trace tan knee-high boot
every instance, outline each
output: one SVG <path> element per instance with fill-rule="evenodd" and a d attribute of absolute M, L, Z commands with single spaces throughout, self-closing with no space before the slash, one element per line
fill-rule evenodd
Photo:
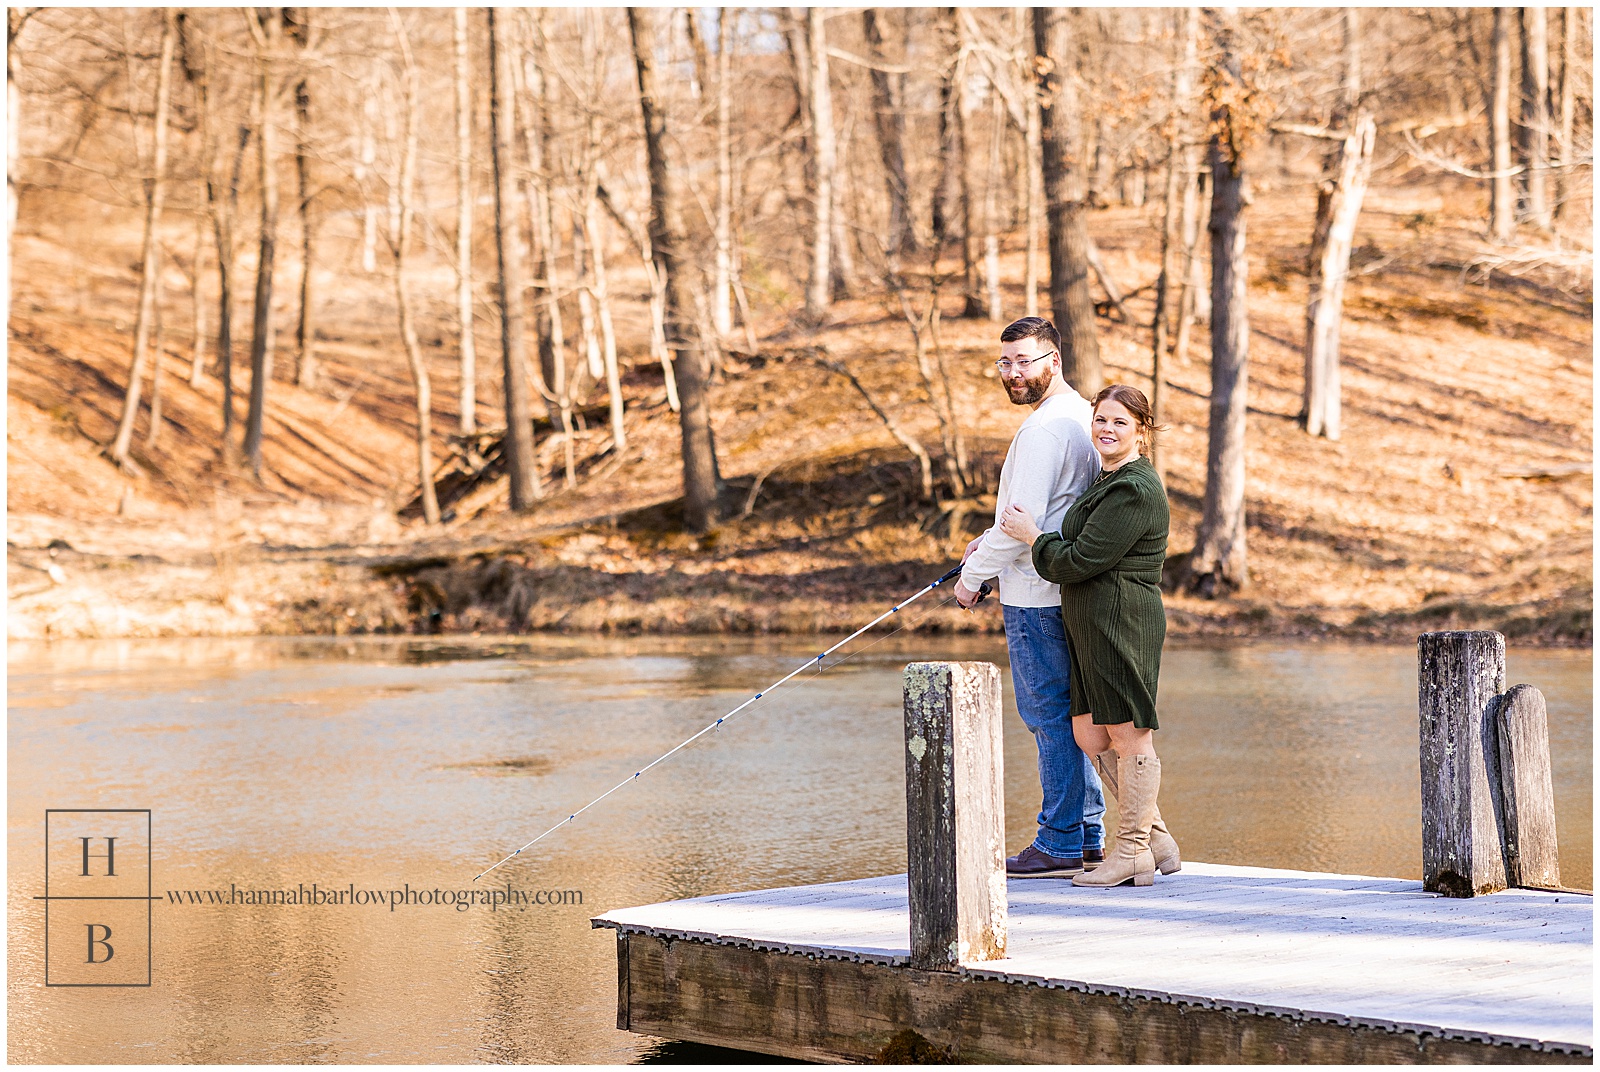
<path fill-rule="evenodd" d="M 1150 849 L 1150 832 L 1160 781 L 1160 760 L 1152 754 L 1121 757 L 1118 764 L 1119 822 L 1115 846 L 1100 867 L 1073 877 L 1073 885 L 1088 887 L 1112 887 L 1131 881 L 1134 886 L 1152 886 L 1156 864 Z"/>
<path fill-rule="evenodd" d="M 1151 827 L 1150 846 L 1158 870 L 1163 874 L 1171 874 L 1182 869 L 1178 845 L 1156 809 Z M 1118 757 L 1114 749 L 1108 749 L 1094 756 L 1094 764 L 1104 787 L 1120 803 L 1117 769 Z"/>

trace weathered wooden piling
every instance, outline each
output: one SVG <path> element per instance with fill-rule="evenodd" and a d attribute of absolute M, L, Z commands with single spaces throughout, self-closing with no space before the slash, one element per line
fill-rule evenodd
<path fill-rule="evenodd" d="M 904 701 L 910 963 L 923 970 L 952 971 L 960 965 L 1005 957 L 1007 926 L 1006 880 L 1004 866 L 1003 754 L 999 668 L 988 662 L 927 662 L 908 664 L 904 676 Z"/>
<path fill-rule="evenodd" d="M 1422 814 L 1423 888 L 1452 897 L 1469 897 L 1504 889 L 1508 883 L 1495 805 L 1499 766 L 1495 712 L 1504 684 L 1505 638 L 1492 631 L 1455 631 L 1422 634 L 1418 641 L 1419 689 L 1419 746 Z"/>
<path fill-rule="evenodd" d="M 1424 888 L 1453 897 L 1470 897 L 1514 886 L 1560 888 L 1546 709 L 1541 692 L 1528 684 L 1504 689 L 1505 639 L 1495 631 L 1428 633 L 1419 637 L 1419 721 L 1424 873 Z"/>
<path fill-rule="evenodd" d="M 1539 690 L 1529 684 L 1514 685 L 1498 703 L 1496 720 L 1507 877 L 1510 886 L 1557 888 L 1561 886 L 1557 848 L 1554 799 L 1545 698 Z"/>

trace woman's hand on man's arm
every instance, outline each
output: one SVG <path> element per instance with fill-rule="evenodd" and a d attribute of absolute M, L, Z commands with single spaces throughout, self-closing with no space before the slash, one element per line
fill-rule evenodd
<path fill-rule="evenodd" d="M 1023 506 L 1013 503 L 1001 514 L 1000 527 L 1006 534 L 1030 546 L 1042 533 L 1031 515 Z"/>

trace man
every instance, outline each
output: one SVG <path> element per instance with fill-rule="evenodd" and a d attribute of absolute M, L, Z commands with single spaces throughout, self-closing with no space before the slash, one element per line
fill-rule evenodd
<path fill-rule="evenodd" d="M 998 369 L 1011 403 L 1033 408 L 1010 444 L 999 482 L 995 524 L 968 545 L 954 595 L 963 607 L 974 606 L 982 582 L 997 577 L 1018 712 L 1036 740 L 1042 799 L 1036 840 L 1006 862 L 1011 877 L 1068 877 L 1102 862 L 1104 799 L 1094 766 L 1074 741 L 1069 710 L 1070 664 L 1061 612 L 1059 585 L 1042 580 L 1033 567 L 1030 546 L 1005 534 L 998 525 L 1000 514 L 1013 503 L 1023 506 L 1045 531 L 1058 527 L 1071 503 L 1088 488 L 1101 469 L 1090 435 L 1091 405 L 1062 378 L 1059 334 L 1050 320 L 1027 316 L 1004 328 Z"/>

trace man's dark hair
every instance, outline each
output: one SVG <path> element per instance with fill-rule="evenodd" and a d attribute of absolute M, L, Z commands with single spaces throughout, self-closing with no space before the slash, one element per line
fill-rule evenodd
<path fill-rule="evenodd" d="M 1042 317 L 1031 316 L 1018 319 L 1007 326 L 1001 333 L 1001 342 L 1016 342 L 1030 337 L 1037 338 L 1059 352 L 1061 342 L 1059 333 L 1051 321 Z"/>

